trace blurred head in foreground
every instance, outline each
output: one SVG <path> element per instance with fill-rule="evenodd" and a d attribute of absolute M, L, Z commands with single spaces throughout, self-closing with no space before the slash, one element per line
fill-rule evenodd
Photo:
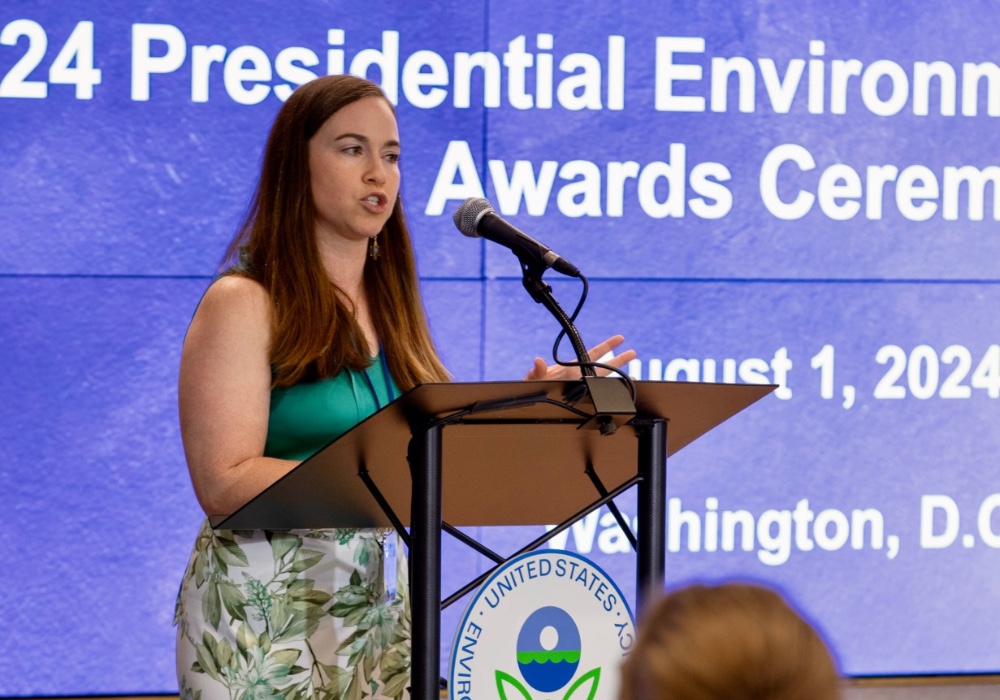
<path fill-rule="evenodd" d="M 640 621 L 638 639 L 622 667 L 620 700 L 837 700 L 840 678 L 831 654 L 817 632 L 775 592 L 757 585 L 731 583 L 715 586 L 695 585 L 680 589 L 652 603 Z"/>

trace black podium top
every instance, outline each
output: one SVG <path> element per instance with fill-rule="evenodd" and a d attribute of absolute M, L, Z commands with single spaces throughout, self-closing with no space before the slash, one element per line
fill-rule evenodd
<path fill-rule="evenodd" d="M 594 501 L 594 487 L 583 471 L 590 464 L 609 491 L 635 476 L 638 444 L 633 425 L 623 425 L 612 436 L 581 426 L 581 417 L 544 399 L 560 402 L 580 386 L 580 382 L 517 382 L 485 383 L 433 383 L 414 388 L 312 456 L 231 515 L 210 516 L 212 527 L 228 529 L 303 529 L 341 527 L 391 527 L 390 522 L 358 474 L 365 469 L 404 525 L 409 525 L 411 488 L 407 449 L 412 434 L 433 420 L 477 405 L 488 410 L 472 411 L 445 429 L 443 457 L 443 519 L 454 526 L 495 525 L 539 525 L 559 522 Z M 643 381 L 635 383 L 637 418 L 668 418 L 668 450 L 672 454 L 772 391 L 775 386 Z M 575 406 L 586 413 L 594 410 L 586 397 Z"/>

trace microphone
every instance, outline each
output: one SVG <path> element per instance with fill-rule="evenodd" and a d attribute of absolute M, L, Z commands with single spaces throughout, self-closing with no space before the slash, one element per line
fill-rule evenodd
<path fill-rule="evenodd" d="M 498 215 L 486 199 L 474 197 L 469 197 L 455 212 L 453 218 L 456 226 L 465 236 L 473 238 L 484 238 L 510 249 L 526 264 L 523 256 L 545 268 L 551 268 L 567 276 L 580 277 L 581 273 L 578 268 L 542 244 L 525 234 Z"/>

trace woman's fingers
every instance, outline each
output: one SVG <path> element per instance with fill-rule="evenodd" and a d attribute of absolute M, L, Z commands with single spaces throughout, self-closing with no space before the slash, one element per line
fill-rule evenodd
<path fill-rule="evenodd" d="M 612 351 L 624 342 L 624 336 L 616 335 L 590 349 L 588 355 L 592 361 L 618 368 L 622 368 L 637 356 L 636 352 L 630 349 L 619 354 L 608 357 Z M 536 357 L 532 367 L 525 377 L 525 380 L 560 380 L 579 379 L 582 375 L 579 367 L 565 367 L 558 365 L 547 366 L 544 360 L 540 357 Z M 598 374 L 603 376 L 609 374 L 610 370 L 598 367 Z"/>
<path fill-rule="evenodd" d="M 631 349 L 612 357 L 601 363 L 604 364 L 609 365 L 620 369 L 624 367 L 630 362 L 637 357 L 637 353 Z M 600 374 L 607 374 L 611 371 L 600 368 L 597 369 Z"/>
<path fill-rule="evenodd" d="M 595 346 L 588 351 L 591 360 L 597 361 L 602 357 L 612 351 L 624 342 L 624 337 L 620 335 L 616 335 Z"/>
<path fill-rule="evenodd" d="M 620 335 L 615 335 L 590 350 L 589 355 L 593 361 L 621 369 L 637 356 L 636 352 L 631 349 L 613 356 L 609 356 L 612 351 L 624 342 L 624 337 Z M 610 373 L 610 370 L 598 368 L 598 374 L 602 376 Z"/>
<path fill-rule="evenodd" d="M 549 372 L 549 369 L 542 357 L 536 357 L 532 367 L 524 378 L 528 381 L 535 380 L 542 380 L 546 379 Z"/>

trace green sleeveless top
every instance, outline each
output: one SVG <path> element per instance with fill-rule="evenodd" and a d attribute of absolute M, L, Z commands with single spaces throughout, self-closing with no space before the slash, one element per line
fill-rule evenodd
<path fill-rule="evenodd" d="M 265 456 L 294 460 L 304 460 L 398 397 L 400 393 L 390 375 L 381 351 L 364 372 L 346 369 L 331 378 L 272 389 L 268 428 L 264 452 Z"/>

